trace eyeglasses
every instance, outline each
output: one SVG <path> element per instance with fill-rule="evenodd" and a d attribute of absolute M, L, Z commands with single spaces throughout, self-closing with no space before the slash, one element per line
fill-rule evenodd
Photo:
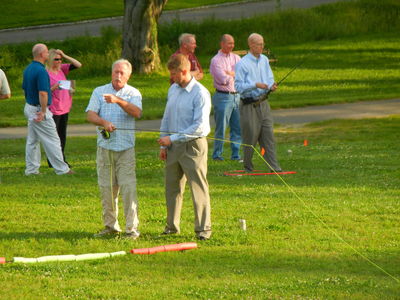
<path fill-rule="evenodd" d="M 54 61 L 62 61 L 62 58 L 55 58 Z"/>

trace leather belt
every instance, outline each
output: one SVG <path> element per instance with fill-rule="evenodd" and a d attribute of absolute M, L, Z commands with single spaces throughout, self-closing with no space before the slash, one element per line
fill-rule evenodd
<path fill-rule="evenodd" d="M 256 98 L 250 97 L 245 98 L 241 98 L 241 100 L 243 103 L 243 105 L 253 104 L 254 107 L 258 106 L 262 102 L 268 99 L 268 93 L 266 93 Z"/>
<path fill-rule="evenodd" d="M 246 98 L 241 98 L 241 100 L 245 106 L 246 105 L 251 104 L 256 102 L 259 100 L 256 98 L 248 97 Z"/>
<path fill-rule="evenodd" d="M 216 92 L 226 94 L 238 94 L 238 92 L 223 91 L 217 90 L 216 91 Z"/>

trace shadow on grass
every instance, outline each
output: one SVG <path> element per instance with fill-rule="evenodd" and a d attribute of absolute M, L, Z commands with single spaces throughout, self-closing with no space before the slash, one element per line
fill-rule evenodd
<path fill-rule="evenodd" d="M 35 239 L 39 240 L 40 239 L 60 239 L 69 240 L 84 239 L 93 238 L 94 232 L 89 232 L 67 231 L 52 232 L 50 231 L 45 231 L 41 232 L 10 232 L 8 233 L 0 232 L 0 240 L 18 240 Z"/>

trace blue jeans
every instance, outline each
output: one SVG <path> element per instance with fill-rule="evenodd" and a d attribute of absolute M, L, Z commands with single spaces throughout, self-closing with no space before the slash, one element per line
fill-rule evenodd
<path fill-rule="evenodd" d="M 230 159 L 235 160 L 241 159 L 239 153 L 241 140 L 240 117 L 239 109 L 240 95 L 238 94 L 226 94 L 217 92 L 212 96 L 212 101 L 214 108 L 214 116 L 216 125 L 215 132 L 215 138 L 219 140 L 214 140 L 214 148 L 212 158 L 215 159 L 222 159 L 223 147 L 224 142 L 222 140 L 224 139 L 227 126 L 229 125 L 230 129 L 230 134 L 231 148 L 232 153 Z"/>

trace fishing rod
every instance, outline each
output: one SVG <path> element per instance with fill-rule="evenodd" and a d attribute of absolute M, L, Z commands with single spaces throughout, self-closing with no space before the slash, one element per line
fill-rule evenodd
<path fill-rule="evenodd" d="M 306 61 L 309 56 L 309 54 L 312 52 L 310 51 L 309 53 L 305 55 L 305 58 L 288 72 L 277 84 L 278 87 L 286 78 Z M 255 102 L 251 104 L 255 107 L 259 105 L 260 105 L 260 103 L 268 99 L 269 95 L 272 91 L 273 90 L 269 89 L 266 94 L 264 94 Z"/>
<path fill-rule="evenodd" d="M 115 128 L 115 130 L 134 131 L 145 132 L 158 133 L 173 134 L 177 134 L 184 135 L 188 137 L 198 138 L 202 137 L 206 137 L 202 135 L 191 134 L 180 132 L 176 132 L 157 130 L 153 129 L 135 128 Z M 111 136 L 109 131 L 102 127 L 98 127 L 103 138 L 106 139 L 110 139 Z"/>

